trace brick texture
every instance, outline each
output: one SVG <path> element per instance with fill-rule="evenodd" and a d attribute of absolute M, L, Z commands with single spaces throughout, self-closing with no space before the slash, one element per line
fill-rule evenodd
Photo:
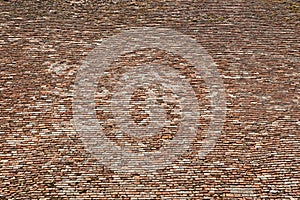
<path fill-rule="evenodd" d="M 300 101 L 300 33 L 300 3 L 296 0 L 232 0 L 126 1 L 96 1 L 92 0 L 52 1 L 10 1 L 0 0 L 0 199 L 288 199 L 299 199 L 300 195 Z M 189 79 L 199 103 L 199 109 L 202 115 L 198 118 L 200 126 L 194 141 L 189 149 L 169 166 L 149 173 L 131 172 L 116 172 L 106 165 L 99 162 L 92 153 L 88 151 L 72 123 L 72 106 L 74 83 L 78 71 L 87 55 L 105 39 L 133 27 L 146 27 L 144 26 L 169 28 L 194 38 L 204 48 L 213 59 L 224 85 L 226 97 L 226 117 L 223 130 L 212 151 L 200 160 L 197 153 L 208 130 L 211 111 L 209 91 L 202 77 L 196 77 L 187 61 L 181 57 L 159 49 L 146 48 L 121 56 L 108 68 L 106 77 L 99 77 L 97 93 L 95 95 L 95 108 L 99 122 L 103 126 L 106 136 L 118 146 L 129 146 L 134 151 L 157 151 L 168 141 L 175 137 L 180 125 L 180 108 L 175 94 L 158 84 L 154 84 L 148 87 L 159 97 L 162 108 L 166 110 L 165 118 L 172 125 L 164 129 L 158 134 L 147 137 L 134 136 L 129 130 L 121 138 L 116 136 L 114 130 L 116 125 L 110 119 L 114 117 L 102 107 L 110 101 L 113 94 L 113 86 L 127 69 L 139 63 L 154 63 L 175 68 L 183 76 Z M 135 123 L 146 127 L 151 121 L 146 103 L 150 92 L 139 87 L 132 95 L 129 106 L 130 114 Z M 104 88 L 108 95 L 103 96 Z"/>

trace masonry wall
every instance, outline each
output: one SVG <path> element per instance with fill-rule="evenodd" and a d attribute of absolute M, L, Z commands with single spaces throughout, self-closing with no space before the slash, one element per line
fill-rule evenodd
<path fill-rule="evenodd" d="M 300 139 L 299 82 L 300 56 L 299 1 L 287 0 L 248 0 L 214 1 L 210 0 L 194 1 L 77 1 L 0 1 L 0 195 L 0 199 L 298 199 L 300 195 L 300 156 L 299 143 Z M 176 95 L 159 85 L 153 85 L 151 91 L 162 98 L 161 109 L 166 109 L 166 117 L 173 126 L 160 132 L 160 134 L 143 138 L 130 135 L 130 129 L 119 139 L 114 131 L 119 124 L 109 121 L 115 118 L 103 106 L 108 105 L 114 94 L 113 85 L 121 79 L 124 72 L 139 63 L 153 63 L 175 68 L 182 77 L 188 79 L 195 93 L 200 112 L 196 134 L 189 148 L 168 166 L 151 172 L 127 171 L 118 172 L 105 163 L 99 162 L 99 157 L 89 150 L 72 122 L 74 106 L 74 84 L 85 59 L 102 41 L 132 27 L 157 27 L 175 30 L 196 40 L 213 60 L 223 86 L 226 103 L 225 108 L 226 113 L 223 128 L 211 151 L 203 157 L 198 156 L 209 130 L 212 112 L 210 89 L 202 76 L 196 76 L 190 63 L 180 56 L 161 49 L 146 48 L 122 55 L 107 69 L 107 77 L 99 77 L 95 99 L 96 114 L 106 136 L 118 146 L 123 147 L 127 145 L 133 151 L 151 152 L 159 150 L 168 140 L 172 141 L 179 129 L 182 111 L 178 105 Z M 150 119 L 144 104 L 150 93 L 140 88 L 133 93 L 128 109 L 135 123 L 146 123 Z M 108 91 L 107 96 L 103 96 L 104 87 Z M 168 94 L 171 101 L 163 100 Z"/>

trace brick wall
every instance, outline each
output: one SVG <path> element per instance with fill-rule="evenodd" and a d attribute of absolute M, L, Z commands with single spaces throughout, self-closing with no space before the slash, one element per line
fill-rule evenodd
<path fill-rule="evenodd" d="M 300 139 L 299 82 L 300 57 L 299 0 L 241 0 L 219 1 L 208 0 L 156 1 L 77 1 L 0 1 L 0 114 L 0 199 L 298 199 L 300 195 L 300 156 L 299 143 Z M 226 102 L 226 116 L 221 134 L 216 140 L 212 150 L 202 158 L 198 154 L 208 133 L 212 115 L 211 92 L 203 77 L 196 76 L 190 63 L 181 56 L 160 49 L 146 48 L 122 55 L 114 60 L 106 72 L 107 76 L 99 77 L 95 99 L 95 108 L 98 122 L 103 126 L 103 133 L 118 147 L 129 146 L 132 151 L 156 152 L 174 138 L 180 127 L 182 108 L 176 103 L 178 99 L 175 94 L 158 84 L 151 86 L 157 96 L 162 98 L 162 109 L 166 111 L 165 118 L 173 123 L 173 128 L 167 129 L 158 134 L 145 137 L 132 136 L 130 130 L 119 139 L 114 131 L 118 124 L 108 123 L 114 118 L 105 108 L 114 94 L 113 86 L 122 76 L 124 72 L 139 63 L 155 64 L 176 69 L 181 77 L 189 80 L 195 93 L 200 113 L 196 135 L 188 149 L 169 165 L 160 169 L 144 172 L 132 170 L 118 171 L 101 161 L 88 147 L 74 126 L 73 120 L 74 102 L 74 84 L 84 61 L 96 47 L 102 44 L 104 40 L 132 27 L 158 27 L 174 30 L 196 40 L 213 60 L 224 89 Z M 150 118 L 146 107 L 141 108 L 137 101 L 145 103 L 150 94 L 141 87 L 132 93 L 131 103 L 127 105 L 136 124 L 146 122 L 140 126 L 148 125 Z M 108 91 L 108 95 L 103 97 L 104 88 Z M 163 98 L 168 95 L 171 100 L 167 101 Z"/>

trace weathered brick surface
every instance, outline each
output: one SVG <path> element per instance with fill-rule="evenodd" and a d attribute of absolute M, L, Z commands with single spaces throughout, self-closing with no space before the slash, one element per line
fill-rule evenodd
<path fill-rule="evenodd" d="M 299 0 L 257 0 L 245 1 L 241 0 L 219 1 L 208 0 L 196 1 L 119 1 L 113 2 L 75 1 L 0 1 L 0 53 L 0 198 L 5 199 L 188 199 L 298 199 L 300 195 L 300 152 L 299 148 L 300 134 L 299 88 L 300 58 Z M 72 116 L 72 97 L 73 84 L 78 70 L 86 56 L 104 39 L 130 27 L 152 26 L 171 28 L 194 38 L 205 48 L 216 63 L 225 87 L 227 112 L 223 131 L 216 144 L 214 150 L 203 159 L 199 160 L 196 153 L 208 128 L 209 119 L 202 115 L 199 119 L 201 127 L 190 150 L 170 167 L 150 173 L 118 173 L 98 163 L 96 158 L 88 152 L 71 122 Z M 172 110 L 176 108 L 175 104 L 165 105 L 168 119 L 174 121 L 175 128 L 150 139 L 135 138 L 129 135 L 121 139 L 114 136 L 106 114 L 101 111 L 102 95 L 96 95 L 95 100 L 98 120 L 104 122 L 107 136 L 119 146 L 130 144 L 137 149 L 141 139 L 146 151 L 158 149 L 163 145 L 162 141 L 170 139 L 176 134 L 178 117 Z M 159 50 L 146 49 L 121 57 L 110 70 L 111 75 L 123 73 L 119 70 L 133 65 L 137 62 L 147 63 L 152 61 L 175 67 L 180 64 L 183 75 L 194 78 L 188 64 L 183 58 Z M 210 109 L 206 86 L 201 78 L 195 80 L 199 84 L 194 87 L 202 112 L 209 114 Z M 133 103 L 131 108 L 139 111 L 131 114 L 138 123 L 147 118 L 145 108 Z M 99 91 L 103 85 L 109 88 L 113 82 L 110 76 L 99 80 Z M 139 90 L 131 99 L 145 98 L 145 91 Z"/>

